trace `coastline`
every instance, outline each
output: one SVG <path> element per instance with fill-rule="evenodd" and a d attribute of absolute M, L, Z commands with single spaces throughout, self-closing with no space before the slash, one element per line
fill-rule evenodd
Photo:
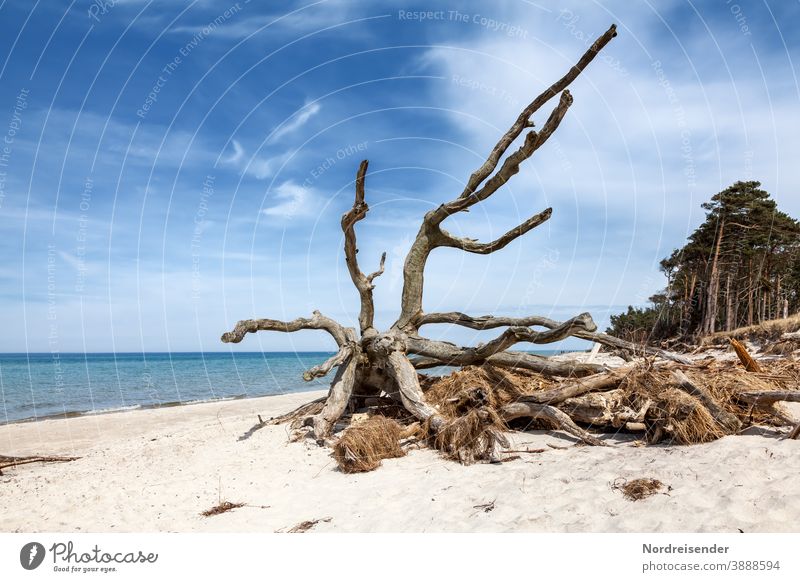
<path fill-rule="evenodd" d="M 328 449 L 307 440 L 291 443 L 286 426 L 267 426 L 253 432 L 259 413 L 264 419 L 280 414 L 325 393 L 316 391 L 12 424 L 0 426 L 0 451 L 5 455 L 68 455 L 82 458 L 68 463 L 35 463 L 5 469 L 0 481 L 0 532 L 283 532 L 306 520 L 322 520 L 310 531 L 329 532 L 592 532 L 738 532 L 799 531 L 800 513 L 796 476 L 800 471 L 800 442 L 754 434 L 726 437 L 706 445 L 637 447 L 629 435 L 604 435 L 615 447 L 576 447 L 572 438 L 557 432 L 512 433 L 512 449 L 544 449 L 501 464 L 458 465 L 429 450 L 411 450 L 406 457 L 385 460 L 382 467 L 370 473 L 344 474 L 338 471 Z M 670 488 L 642 501 L 629 502 L 612 486 L 617 479 L 657 478 Z M 224 500 L 247 505 L 209 518 L 199 514 Z"/>

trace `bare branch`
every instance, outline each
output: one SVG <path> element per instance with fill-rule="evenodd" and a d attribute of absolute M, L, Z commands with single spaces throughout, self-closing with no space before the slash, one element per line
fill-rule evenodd
<path fill-rule="evenodd" d="M 414 359 L 415 368 L 423 369 L 441 365 L 457 366 L 476 365 L 487 363 L 503 367 L 526 369 L 546 374 L 561 376 L 584 376 L 605 371 L 604 367 L 600 365 L 570 362 L 566 361 L 556 361 L 537 355 L 520 352 L 514 352 L 482 353 L 480 348 L 461 347 L 451 343 L 426 339 L 418 337 L 407 337 L 407 353 L 424 357 Z"/>
<path fill-rule="evenodd" d="M 427 324 L 448 323 L 478 330 L 483 330 L 509 326 L 540 326 L 555 329 L 564 324 L 541 316 L 528 316 L 519 318 L 487 315 L 475 317 L 459 312 L 442 312 L 421 315 L 412 323 L 417 329 Z M 672 352 L 651 346 L 634 344 L 607 334 L 584 330 L 576 330 L 571 335 L 578 338 L 615 348 L 637 353 L 656 356 L 683 364 L 688 365 L 692 363 L 688 358 Z"/>
<path fill-rule="evenodd" d="M 573 101 L 571 94 L 565 90 L 562 94 L 558 105 L 553 111 L 540 132 L 531 131 L 526 134 L 523 145 L 505 160 L 499 171 L 490 178 L 482 188 L 467 195 L 463 194 L 455 200 L 441 205 L 431 216 L 432 224 L 438 224 L 453 213 L 465 210 L 492 195 L 513 176 L 519 172 L 521 163 L 530 158 L 537 149 L 542 146 L 558 127 Z"/>
<path fill-rule="evenodd" d="M 484 164 L 471 175 L 463 192 L 459 197 L 427 213 L 406 258 L 403 271 L 404 281 L 401 304 L 401 313 L 393 328 L 414 333 L 413 321 L 422 314 L 422 303 L 424 271 L 428 256 L 433 249 L 443 245 L 454 246 L 475 252 L 491 252 L 506 245 L 510 241 L 534 227 L 527 222 L 517 228 L 524 232 L 511 231 L 493 243 L 481 245 L 472 241 L 458 239 L 442 232 L 440 226 L 443 220 L 455 212 L 466 210 L 471 206 L 489 197 L 519 171 L 520 164 L 527 159 L 545 142 L 558 126 L 572 102 L 572 97 L 566 88 L 595 57 L 600 50 L 616 35 L 616 28 L 613 24 L 603 35 L 599 37 L 567 74 L 542 93 L 524 109 L 511 127 L 495 146 Z M 523 144 L 512 154 L 508 156 L 498 171 L 492 176 L 507 150 L 526 128 L 532 127 L 531 116 L 559 92 L 562 97 L 540 132 L 531 131 L 527 133 Z M 478 189 L 485 180 L 483 187 Z"/>
<path fill-rule="evenodd" d="M 476 189 L 495 169 L 499 161 L 511 144 L 517 139 L 524 129 L 531 126 L 530 117 L 554 96 L 562 91 L 572 83 L 586 67 L 616 34 L 616 26 L 612 24 L 609 29 L 595 41 L 568 73 L 535 98 L 521 113 L 509 130 L 501 138 L 495 146 L 484 164 L 472 174 L 461 196 L 466 197 L 471 195 Z"/>
<path fill-rule="evenodd" d="M 299 318 L 287 322 L 269 319 L 258 319 L 242 320 L 237 323 L 232 331 L 224 333 L 221 337 L 221 341 L 225 343 L 240 343 L 247 333 L 253 333 L 261 331 L 293 332 L 306 329 L 326 330 L 331 335 L 339 346 L 356 340 L 353 328 L 346 328 L 334 320 L 323 315 L 318 311 L 314 311 L 311 318 Z"/>
<path fill-rule="evenodd" d="M 386 252 L 383 252 L 381 256 L 380 262 L 378 270 L 374 272 L 367 276 L 367 281 L 371 284 L 374 279 L 380 276 L 384 273 L 386 256 Z M 374 288 L 374 284 L 372 287 Z"/>
<path fill-rule="evenodd" d="M 365 177 L 368 166 L 368 160 L 362 160 L 357 175 L 355 186 L 355 198 L 353 206 L 348 212 L 343 215 L 341 222 L 341 226 L 344 233 L 344 247 L 346 262 L 352 280 L 359 293 L 361 306 L 359 317 L 360 329 L 362 333 L 373 326 L 374 318 L 374 305 L 372 293 L 372 280 L 383 272 L 383 266 L 385 259 L 385 252 L 381 260 L 381 266 L 379 270 L 368 277 L 359 269 L 357 257 L 358 252 L 354 224 L 365 217 L 369 209 L 365 201 Z"/>
<path fill-rule="evenodd" d="M 569 361 L 557 361 L 544 357 L 522 352 L 500 352 L 486 359 L 487 363 L 500 367 L 525 369 L 553 376 L 576 377 L 581 377 L 599 373 L 607 369 L 602 365 Z"/>
<path fill-rule="evenodd" d="M 516 343 L 523 342 L 538 344 L 545 344 L 559 341 L 571 336 L 580 331 L 596 331 L 596 325 L 589 313 L 583 313 L 551 329 L 544 331 L 534 331 L 527 327 L 510 327 L 497 338 L 474 349 L 483 358 L 506 350 Z"/>
<path fill-rule="evenodd" d="M 314 366 L 303 373 L 303 379 L 307 382 L 311 381 L 316 378 L 325 376 L 334 367 L 339 366 L 342 364 L 353 355 L 354 349 L 353 344 L 345 344 L 340 347 L 338 352 L 321 364 Z"/>
<path fill-rule="evenodd" d="M 594 392 L 608 391 L 616 388 L 628 372 L 633 368 L 629 365 L 606 372 L 582 378 L 570 380 L 556 388 L 539 391 L 520 397 L 517 401 L 553 405 L 558 404 L 568 399 Z"/>
<path fill-rule="evenodd" d="M 488 315 L 474 317 L 460 312 L 436 312 L 425 314 L 421 316 L 414 322 L 417 327 L 429 324 L 453 324 L 477 330 L 483 330 L 509 326 L 546 326 L 554 321 L 542 316 L 528 316 L 520 318 Z"/>
<path fill-rule="evenodd" d="M 442 234 L 446 239 L 441 245 L 460 249 L 470 253 L 483 254 L 489 254 L 501 249 L 515 239 L 525 234 L 549 219 L 552 214 L 552 208 L 547 208 L 546 210 L 531 217 L 524 222 L 495 240 L 489 243 L 480 243 L 472 239 L 456 237 L 447 231 L 441 230 Z"/>

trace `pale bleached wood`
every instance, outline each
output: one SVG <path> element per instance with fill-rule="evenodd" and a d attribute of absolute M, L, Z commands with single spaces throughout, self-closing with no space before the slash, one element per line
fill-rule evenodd
<path fill-rule="evenodd" d="M 344 235 L 344 243 L 345 259 L 352 281 L 360 296 L 359 326 L 362 334 L 373 327 L 374 319 L 373 280 L 384 272 L 386 253 L 381 256 L 379 269 L 368 276 L 361 271 L 358 265 L 357 255 L 358 251 L 355 230 L 355 224 L 366 216 L 369 208 L 365 200 L 365 178 L 368 167 L 368 160 L 363 160 L 360 165 L 355 182 L 355 197 L 353 207 L 344 214 L 341 220 L 341 225 Z"/>
<path fill-rule="evenodd" d="M 314 311 L 311 318 L 298 318 L 287 322 L 273 319 L 258 319 L 242 320 L 237 323 L 232 331 L 224 333 L 220 340 L 225 343 L 240 343 L 246 334 L 261 331 L 292 332 L 315 329 L 327 331 L 334 339 L 339 346 L 355 339 L 355 331 L 351 328 L 347 328 L 334 320 L 323 315 L 318 311 Z"/>
<path fill-rule="evenodd" d="M 530 402 L 514 402 L 503 407 L 502 412 L 503 419 L 508 422 L 515 419 L 520 418 L 542 419 L 550 421 L 555 424 L 557 428 L 580 439 L 584 443 L 595 446 L 606 446 L 606 443 L 577 426 L 570 418 L 567 414 L 552 406 L 544 404 L 538 404 Z"/>
<path fill-rule="evenodd" d="M 502 248 L 511 241 L 549 218 L 550 214 L 547 210 L 531 218 L 492 243 L 481 244 L 469 239 L 459 239 L 441 229 L 442 222 L 454 213 L 468 210 L 472 206 L 490 197 L 514 175 L 519 172 L 520 165 L 542 146 L 558 127 L 572 103 L 572 96 L 566 89 L 616 34 L 616 28 L 613 24 L 605 33 L 598 38 L 566 75 L 551 85 L 522 110 L 517 119 L 495 145 L 486 160 L 470 177 L 461 195 L 429 212 L 424 217 L 416 237 L 406 257 L 403 272 L 404 282 L 401 301 L 401 313 L 393 328 L 409 332 L 415 331 L 413 321 L 423 313 L 422 301 L 424 282 L 424 271 L 428 257 L 433 249 L 443 246 L 455 246 L 471 252 L 489 253 Z M 510 147 L 525 130 L 533 127 L 531 116 L 560 92 L 561 98 L 540 131 L 531 130 L 525 136 L 522 145 L 500 165 L 500 161 Z"/>

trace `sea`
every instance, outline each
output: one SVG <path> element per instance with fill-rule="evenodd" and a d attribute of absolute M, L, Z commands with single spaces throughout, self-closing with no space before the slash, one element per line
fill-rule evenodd
<path fill-rule="evenodd" d="M 326 359 L 333 353 L 323 352 L 183 352 L 176 353 L 46 353 L 0 354 L 0 424 L 49 418 L 62 418 L 144 408 L 153 408 L 212 401 L 282 394 L 328 388 L 332 375 L 305 383 L 302 372 Z M 438 368 L 425 373 L 447 373 L 448 368 Z"/>

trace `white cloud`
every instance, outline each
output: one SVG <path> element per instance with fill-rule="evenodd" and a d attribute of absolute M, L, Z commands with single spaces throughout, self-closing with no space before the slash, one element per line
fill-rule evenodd
<path fill-rule="evenodd" d="M 796 93 L 778 90 L 780 70 L 771 73 L 765 86 L 744 73 L 754 66 L 751 46 L 707 37 L 691 44 L 686 55 L 648 7 L 625 9 L 619 36 L 603 51 L 620 62 L 624 70 L 598 57 L 570 87 L 575 101 L 557 132 L 496 197 L 482 205 L 481 211 L 452 218 L 447 227 L 464 235 L 489 239 L 548 204 L 555 208 L 549 223 L 491 258 L 460 257 L 462 277 L 453 277 L 454 262 L 433 257 L 426 275 L 430 306 L 438 299 L 450 303 L 455 298 L 470 302 L 450 281 L 471 281 L 475 297 L 499 296 L 506 305 L 519 301 L 519 291 L 525 291 L 526 256 L 540 248 L 558 248 L 561 258 L 547 274 L 548 284 L 536 289 L 536 302 L 579 305 L 584 302 L 639 303 L 665 282 L 658 272 L 658 261 L 679 245 L 704 217 L 699 204 L 738 179 L 759 179 L 786 212 L 797 214 L 800 201 L 791 195 L 800 184 L 796 168 L 798 120 L 791 112 L 796 106 Z M 487 153 L 524 107 L 539 92 L 564 74 L 586 48 L 574 29 L 583 29 L 585 37 L 597 37 L 614 20 L 606 13 L 583 4 L 573 12 L 581 18 L 569 28 L 554 14 L 520 11 L 506 18 L 537 35 L 525 41 L 487 33 L 467 42 L 430 49 L 420 64 L 423 69 L 446 77 L 447 82 L 433 87 L 443 108 L 450 110 L 453 123 L 463 130 L 461 148 L 442 155 L 443 170 L 465 177 L 482 163 Z M 723 57 L 742 66 L 729 76 L 724 70 L 709 70 L 715 41 L 722 43 Z M 678 103 L 671 99 L 651 62 L 660 60 Z M 556 102 L 554 98 L 533 119 L 540 128 Z M 508 288 L 500 273 L 507 274 L 513 288 Z M 444 269 L 441 275 L 432 267 L 438 263 Z"/>
<path fill-rule="evenodd" d="M 245 149 L 239 141 L 234 139 L 232 142 L 233 152 L 221 161 L 221 165 L 233 168 L 237 170 L 244 175 L 250 176 L 259 180 L 264 180 L 273 176 L 277 170 L 294 152 L 290 150 L 276 156 L 270 157 L 265 157 L 254 155 L 248 158 L 248 156 Z"/>
<path fill-rule="evenodd" d="M 222 163 L 227 165 L 238 166 L 244 157 L 244 149 L 236 139 L 232 140 L 232 144 L 234 151 L 230 156 L 222 160 Z"/>
<path fill-rule="evenodd" d="M 315 196 L 312 190 L 296 183 L 291 180 L 287 180 L 271 190 L 274 199 L 277 203 L 262 210 L 263 214 L 270 217 L 291 218 L 299 216 L 307 216 L 313 213 Z"/>
<path fill-rule="evenodd" d="M 277 129 L 272 133 L 268 141 L 272 143 L 285 136 L 301 128 L 314 116 L 319 112 L 321 108 L 319 104 L 315 102 L 306 105 L 296 113 L 293 117 L 279 125 Z"/>

